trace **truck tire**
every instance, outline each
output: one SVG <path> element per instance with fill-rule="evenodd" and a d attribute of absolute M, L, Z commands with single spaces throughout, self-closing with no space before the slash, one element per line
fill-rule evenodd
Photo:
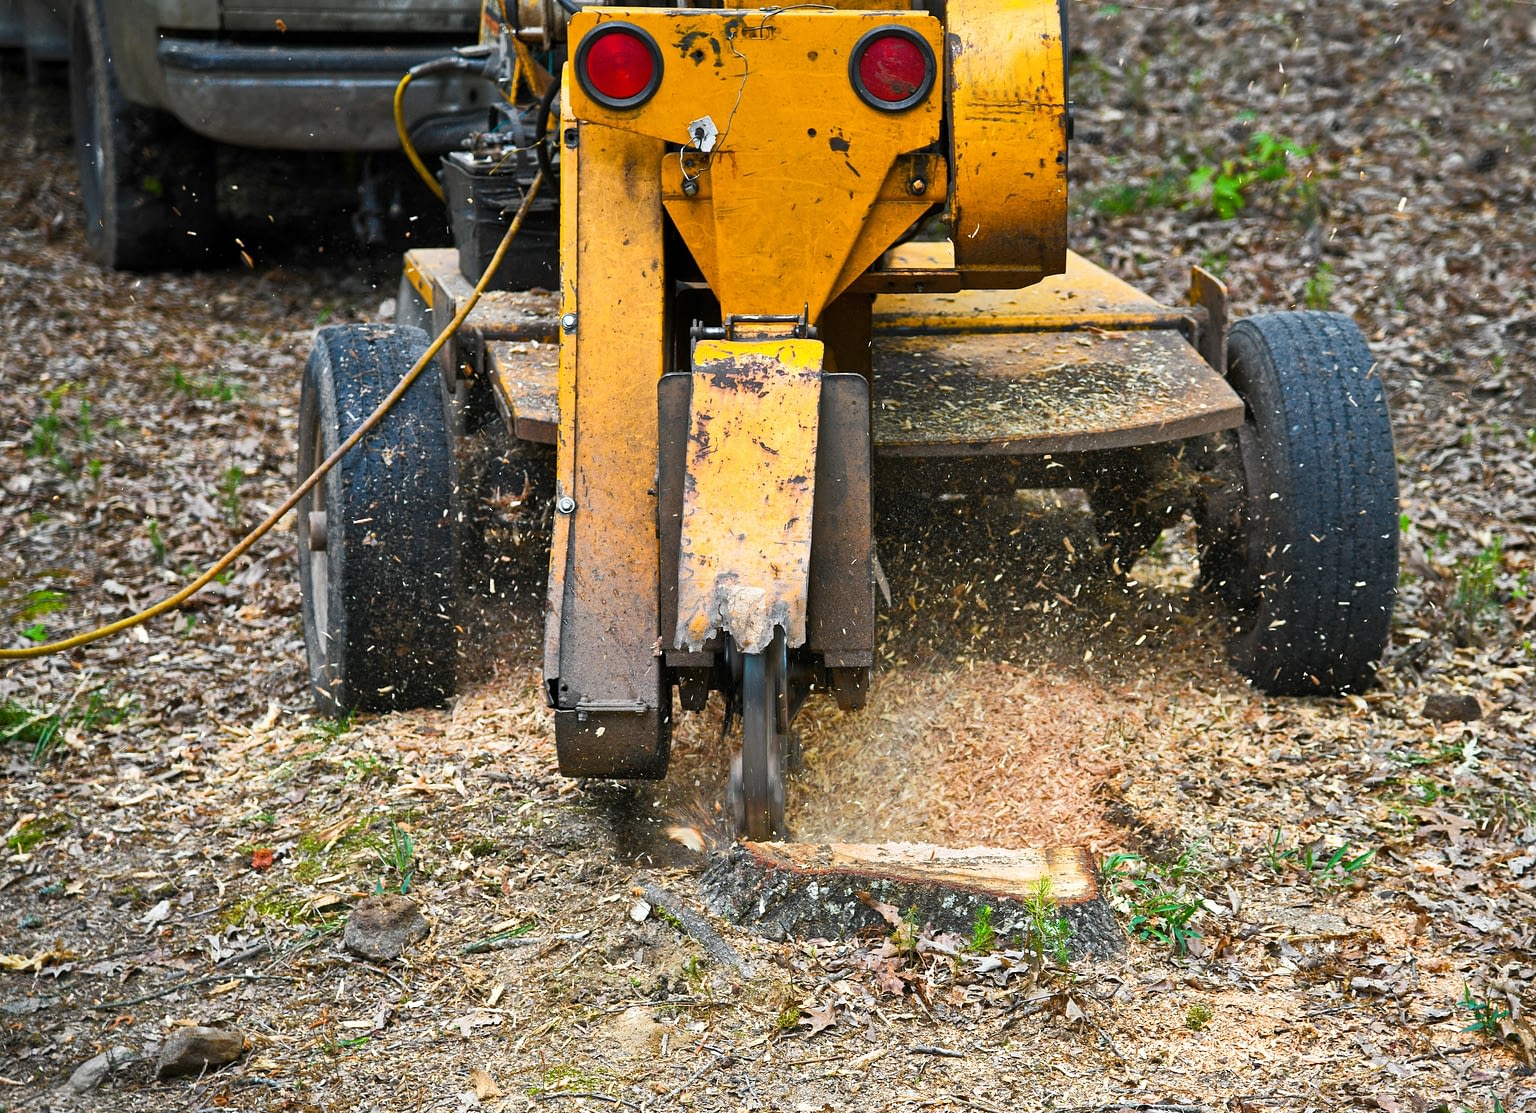
<path fill-rule="evenodd" d="M 1325 695 L 1367 687 L 1387 642 L 1397 582 L 1399 520 L 1394 450 L 1385 392 L 1363 337 L 1350 318 L 1332 313 L 1290 312 L 1258 316 L 1236 323 L 1229 335 L 1228 381 L 1246 403 L 1246 423 L 1225 443 L 1229 464 L 1214 470 L 1232 478 L 1225 491 L 1208 496 L 1198 518 L 1202 580 L 1234 610 L 1238 627 L 1228 647 L 1233 665 L 1264 692 L 1278 695 Z"/>
<path fill-rule="evenodd" d="M 166 113 L 130 104 L 120 91 L 100 0 L 85 0 L 76 7 L 70 38 L 70 96 L 88 253 L 96 263 L 108 268 L 135 271 L 205 262 L 212 252 L 216 228 L 216 168 L 213 146 Z"/>
<path fill-rule="evenodd" d="M 457 606 L 460 594 L 458 523 L 450 510 L 457 478 L 435 365 L 429 366 L 376 428 L 338 463 L 300 503 L 297 517 L 303 621 L 311 685 L 318 709 L 333 716 L 352 710 L 378 711 L 439 705 L 454 694 L 457 647 Z M 299 474 L 304 479 L 356 429 L 426 350 L 429 340 L 421 329 L 383 325 L 343 325 L 319 330 L 304 372 L 300 404 Z"/>

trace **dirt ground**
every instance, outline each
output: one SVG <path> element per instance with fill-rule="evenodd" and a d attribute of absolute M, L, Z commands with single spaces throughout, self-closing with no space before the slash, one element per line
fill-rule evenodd
<path fill-rule="evenodd" d="M 728 751 L 718 709 L 682 720 L 667 782 L 644 786 L 574 784 L 558 777 L 539 687 L 539 543 L 526 532 L 488 577 L 452 707 L 336 723 L 315 717 L 306 698 L 293 534 L 284 529 L 183 611 L 83 652 L 0 668 L 0 1109 L 839 1110 L 1536 1110 L 1536 797 L 1531 572 L 1536 556 L 1536 8 L 1528 3 L 1073 3 L 1073 246 L 1162 298 L 1180 301 L 1192 262 L 1221 272 L 1241 313 L 1308 305 L 1348 312 L 1366 333 L 1391 394 L 1403 496 L 1402 590 L 1378 687 L 1357 697 L 1263 699 L 1222 663 L 1223 620 L 1197 591 L 1189 529 L 1176 529 L 1120 585 L 1103 570 L 1088 509 L 1076 491 L 924 502 L 881 528 L 881 558 L 892 587 L 870 708 L 848 716 L 812 700 L 800 721 L 808 768 L 789 788 L 796 838 L 1010 845 L 1088 844 L 1102 860 L 1126 940 L 1123 952 L 1055 961 L 1028 942 L 876 929 L 856 939 L 776 942 L 715 922 L 754 975 L 744 979 L 634 892 L 649 881 L 697 909 L 699 868 L 726 843 L 719 815 Z M 351 249 L 343 211 L 304 201 L 316 164 L 235 165 L 225 182 L 258 184 L 227 203 L 228 268 L 151 278 L 84 264 L 64 87 L 0 79 L 0 601 L 6 645 L 93 627 L 166 595 L 280 501 L 292 484 L 299 370 L 317 323 L 378 319 L 395 290 L 399 256 Z M 371 891 L 405 889 L 432 930 L 391 964 L 357 960 L 340 945 L 347 911 Z M 152 1056 L 171 1031 L 192 1023 L 236 1029 L 248 1045 L 239 1062 L 201 1077 L 154 1081 Z M 81 1096 L 66 1089 L 72 1071 L 111 1047 L 141 1056 Z M 1221 183 L 1240 187 L 1241 209 L 1215 212 Z M 704 856 L 667 834 L 696 831 Z M 1444 696 L 1477 701 L 1448 719 Z"/>

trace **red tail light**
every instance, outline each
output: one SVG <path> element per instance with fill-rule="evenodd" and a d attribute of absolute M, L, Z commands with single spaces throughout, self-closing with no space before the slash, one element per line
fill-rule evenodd
<path fill-rule="evenodd" d="M 850 78 L 855 89 L 865 102 L 878 109 L 893 111 L 909 108 L 925 100 L 934 85 L 937 69 L 933 51 L 925 39 L 913 29 L 901 26 L 889 26 L 870 31 L 855 44 L 850 61 Z"/>
<path fill-rule="evenodd" d="M 601 25 L 583 37 L 576 56 L 576 72 L 583 89 L 592 99 L 609 108 L 630 108 L 640 106 L 653 95 L 660 84 L 662 72 L 662 57 L 653 37 L 638 27 L 624 22 L 609 22 Z"/>

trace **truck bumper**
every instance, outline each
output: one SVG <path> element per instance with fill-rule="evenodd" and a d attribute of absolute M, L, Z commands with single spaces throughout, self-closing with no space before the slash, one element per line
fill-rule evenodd
<path fill-rule="evenodd" d="M 307 150 L 394 150 L 400 145 L 393 126 L 392 98 L 397 84 L 411 66 L 447 55 L 452 49 L 444 45 L 357 47 L 252 45 L 165 37 L 156 48 L 164 75 L 167 109 L 191 129 L 215 141 L 255 148 Z M 493 88 L 477 78 L 448 74 L 427 76 L 411 83 L 404 110 L 415 144 L 423 153 L 438 153 L 454 147 L 467 129 L 484 126 Z"/>

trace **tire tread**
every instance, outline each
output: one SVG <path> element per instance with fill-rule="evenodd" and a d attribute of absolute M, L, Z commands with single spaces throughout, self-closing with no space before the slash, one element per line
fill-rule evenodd
<path fill-rule="evenodd" d="M 1250 491 L 1249 509 L 1266 524 L 1261 534 L 1270 540 L 1249 557 L 1259 562 L 1261 600 L 1247 627 L 1233 640 L 1233 662 L 1262 689 L 1275 694 L 1323 694 L 1357 689 L 1369 684 L 1388 637 L 1397 576 L 1397 486 L 1392 435 L 1384 389 L 1362 336 L 1350 318 L 1334 313 L 1291 312 L 1262 315 L 1239 322 L 1231 329 L 1232 379 L 1248 404 L 1261 448 L 1261 491 Z"/>

